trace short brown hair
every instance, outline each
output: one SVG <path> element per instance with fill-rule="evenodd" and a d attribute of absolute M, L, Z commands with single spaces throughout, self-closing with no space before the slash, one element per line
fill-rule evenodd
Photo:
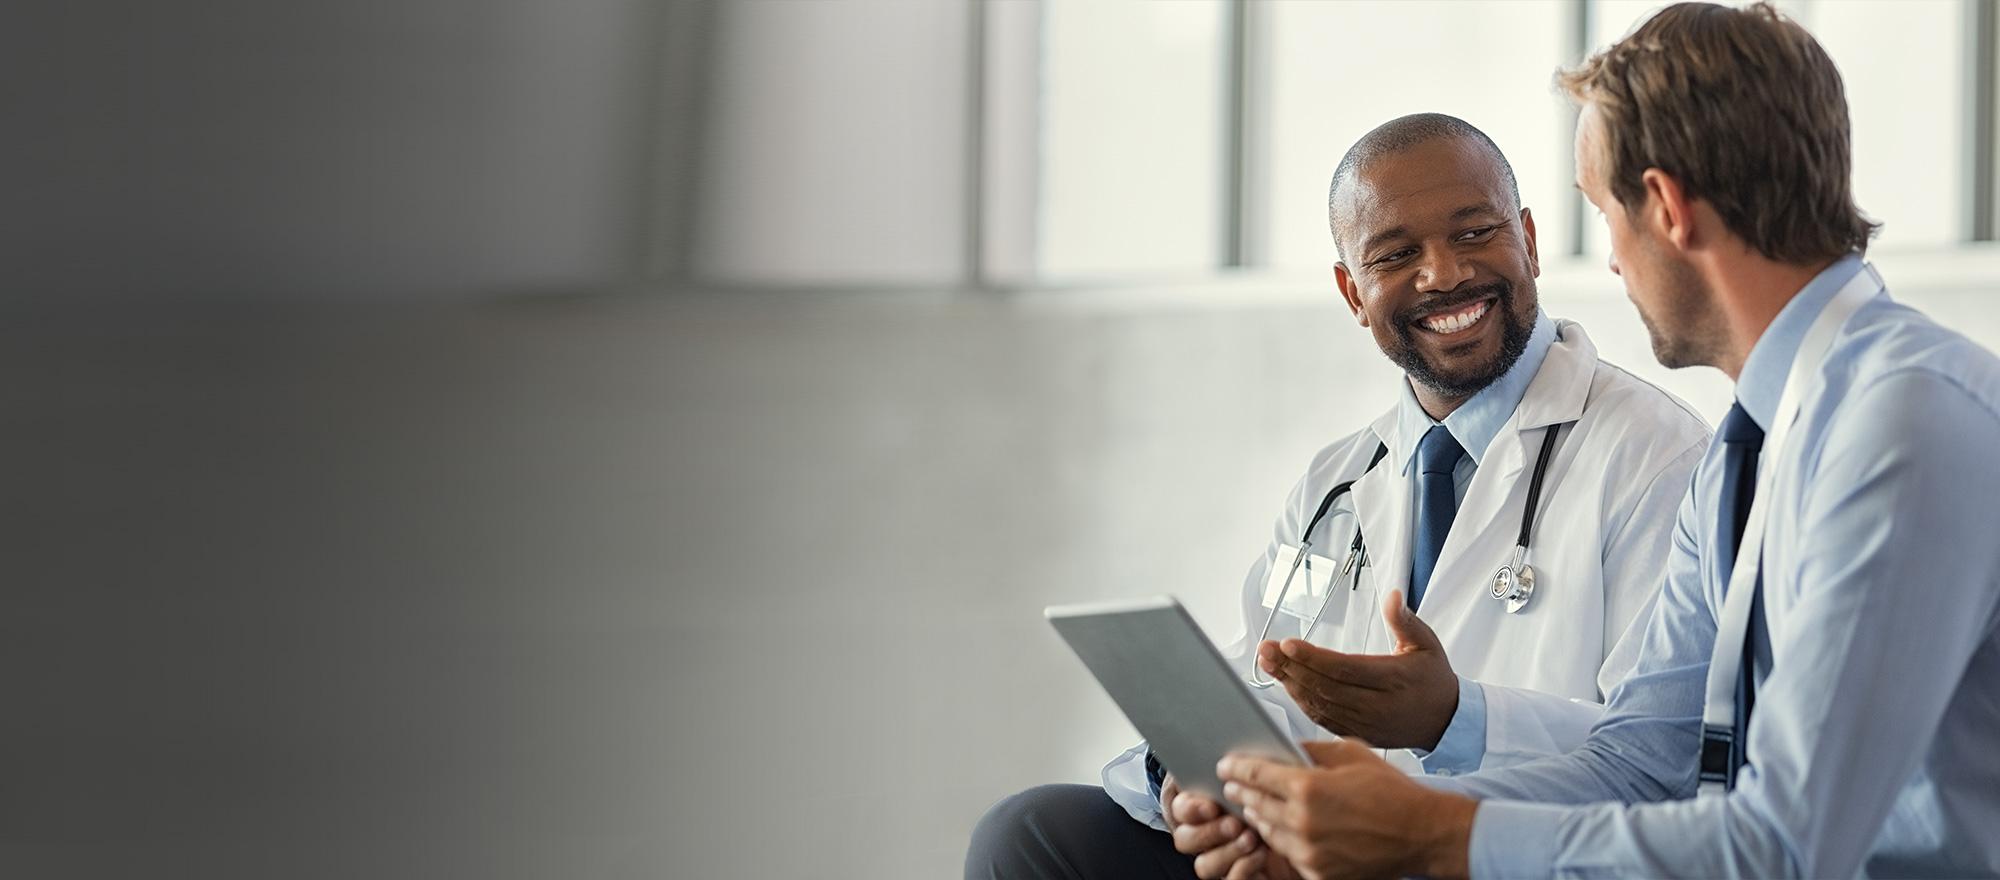
<path fill-rule="evenodd" d="M 1709 201 L 1730 231 L 1768 259 L 1801 265 L 1863 251 L 1878 225 L 1863 215 L 1852 199 L 1849 119 L 1841 75 L 1817 41 L 1802 27 L 1763 1 L 1741 9 L 1690 1 L 1665 8 L 1625 38 L 1574 69 L 1558 72 L 1557 82 L 1575 102 L 1596 104 L 1604 121 L 1608 186 L 1621 204 L 1634 209 L 1644 202 L 1643 172 L 1656 167 L 1675 177 L 1690 197 Z"/>

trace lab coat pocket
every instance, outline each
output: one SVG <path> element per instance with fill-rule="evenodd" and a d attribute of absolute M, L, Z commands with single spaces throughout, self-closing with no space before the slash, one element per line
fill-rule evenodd
<path fill-rule="evenodd" d="M 1308 552 L 1301 560 L 1299 548 L 1280 545 L 1263 590 L 1261 605 L 1272 621 L 1264 638 L 1277 639 L 1309 635 L 1306 630 L 1314 626 L 1314 621 L 1336 621 L 1344 613 L 1345 597 L 1343 588 L 1347 580 L 1339 576 L 1340 565 L 1332 559 Z"/>

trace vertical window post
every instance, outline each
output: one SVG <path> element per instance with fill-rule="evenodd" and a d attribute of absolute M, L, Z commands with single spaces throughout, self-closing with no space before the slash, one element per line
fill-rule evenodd
<path fill-rule="evenodd" d="M 1581 63 L 1591 48 L 1592 16 L 1592 0 L 1566 0 L 1564 56 L 1563 63 L 1567 67 Z M 1563 253 L 1573 257 L 1583 257 L 1586 249 L 1586 224 L 1589 218 L 1586 201 L 1580 191 L 1572 187 L 1568 191 L 1566 206 L 1568 218 L 1567 241 L 1563 242 Z M 1561 167 L 1570 180 L 1574 181 L 1577 171 L 1573 149 L 1579 116 L 1578 107 L 1567 106 L 1563 117 L 1562 134 L 1558 142 L 1564 147 L 1561 153 Z"/>
<path fill-rule="evenodd" d="M 1965 138 L 1967 181 L 1964 227 L 1966 241 L 1982 242 L 1995 240 L 1996 199 L 2000 194 L 1996 189 L 1996 108 L 1996 92 L 2000 92 L 1996 77 L 1996 0 L 1965 0 L 1966 28 Z"/>
<path fill-rule="evenodd" d="M 1268 57 L 1264 18 L 1256 0 L 1231 0 L 1224 38 L 1225 74 L 1223 128 L 1225 166 L 1221 178 L 1227 215 L 1223 228 L 1222 267 L 1233 268 L 1264 265 L 1267 261 L 1261 231 L 1265 177 L 1265 100 Z"/>

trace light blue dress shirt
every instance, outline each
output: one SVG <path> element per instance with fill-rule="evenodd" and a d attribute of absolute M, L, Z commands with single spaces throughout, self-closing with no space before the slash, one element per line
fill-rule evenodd
<path fill-rule="evenodd" d="M 1694 798 L 1706 672 L 1728 577 L 1717 556 L 1721 460 L 1712 446 L 1679 513 L 1665 586 L 1631 676 L 1615 690 L 1586 743 L 1568 755 L 1431 783 L 1482 798 L 1470 842 L 1474 877 L 1733 876 L 1964 876 L 2000 874 L 2000 484 L 2000 359 L 1885 295 L 1860 309 L 1837 337 L 1819 371 L 1825 390 L 1805 403 L 1793 428 L 1794 453 L 1779 465 L 1762 571 L 1771 657 L 1748 728 L 1748 764 L 1726 796 Z M 1794 355 L 1809 324 L 1862 263 L 1852 256 L 1834 263 L 1797 294 L 1753 347 L 1737 383 L 1737 399 L 1767 432 Z"/>

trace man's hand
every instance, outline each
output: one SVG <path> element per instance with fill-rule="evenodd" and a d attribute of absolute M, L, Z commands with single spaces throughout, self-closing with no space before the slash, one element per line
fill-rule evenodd
<path fill-rule="evenodd" d="M 1477 801 L 1422 786 L 1377 756 L 1366 742 L 1351 740 L 1304 743 L 1317 768 L 1298 768 L 1244 755 L 1230 755 L 1219 764 L 1218 773 L 1225 781 L 1225 796 L 1240 804 L 1263 840 L 1309 879 L 1424 876 L 1449 879 L 1469 876 L 1468 851 Z"/>
<path fill-rule="evenodd" d="M 1164 823 L 1169 833 L 1173 832 L 1178 823 L 1172 807 L 1180 792 L 1175 778 L 1171 772 L 1165 774 L 1162 781 L 1159 799 Z"/>
<path fill-rule="evenodd" d="M 1214 801 L 1196 794 L 1181 791 L 1170 773 L 1162 783 L 1161 798 L 1163 817 L 1177 850 L 1194 858 L 1197 877 L 1207 880 L 1287 880 L 1297 876 L 1281 858 L 1276 858 L 1257 835 L 1244 822 L 1228 814 Z"/>
<path fill-rule="evenodd" d="M 1389 655 L 1356 655 L 1327 650 L 1300 639 L 1260 643 L 1257 661 L 1267 674 L 1281 682 L 1297 704 L 1316 724 L 1340 736 L 1358 736 L 1382 747 L 1435 749 L 1458 707 L 1458 682 L 1436 634 L 1407 607 L 1400 591 L 1391 591 L 1384 600 L 1383 615 L 1398 644 Z"/>

